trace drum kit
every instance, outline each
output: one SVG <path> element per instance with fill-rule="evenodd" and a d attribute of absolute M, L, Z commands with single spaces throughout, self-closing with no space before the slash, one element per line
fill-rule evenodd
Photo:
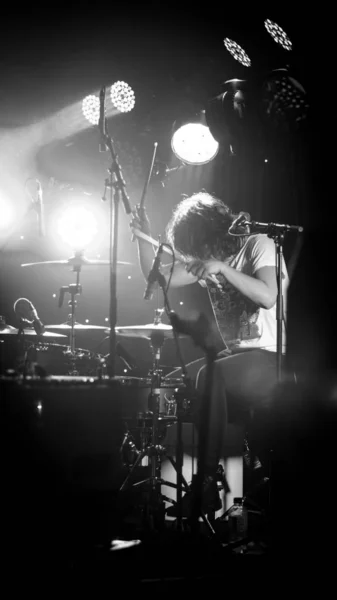
<path fill-rule="evenodd" d="M 127 475 L 120 487 L 119 492 L 144 484 L 144 514 L 154 528 L 165 519 L 165 503 L 177 504 L 177 526 L 182 527 L 181 509 L 182 489 L 188 490 L 188 485 L 182 474 L 183 456 L 181 425 L 183 421 L 191 422 L 191 416 L 194 392 L 187 378 L 173 379 L 163 376 L 161 361 L 162 348 L 166 340 L 173 340 L 174 334 L 172 326 L 162 323 L 163 309 L 156 309 L 153 324 L 115 327 L 116 337 L 148 340 L 152 353 L 152 364 L 147 377 L 114 376 L 117 386 L 111 386 L 112 394 L 122 385 L 124 397 L 130 388 L 130 396 L 136 399 L 133 411 L 128 400 L 122 413 L 125 427 L 125 434 L 120 447 L 120 456 L 123 467 L 127 469 Z M 25 268 L 40 268 L 46 265 L 61 266 L 70 266 L 76 275 L 76 282 L 60 288 L 58 306 L 62 306 L 66 294 L 71 295 L 68 304 L 71 311 L 65 323 L 42 325 L 42 331 L 36 328 L 36 323 L 31 315 L 38 315 L 29 300 L 23 299 L 34 309 L 29 318 L 22 318 L 22 314 L 15 311 L 20 321 L 18 329 L 7 324 L 4 318 L 0 316 L 0 346 L 6 355 L 9 342 L 13 342 L 14 352 L 8 354 L 15 362 L 3 372 L 4 376 L 29 381 L 38 385 L 52 381 L 88 383 L 90 387 L 94 382 L 111 384 L 111 378 L 107 374 L 106 365 L 109 355 L 104 356 L 76 346 L 76 332 L 100 331 L 107 336 L 111 330 L 105 326 L 78 323 L 76 319 L 77 296 L 81 294 L 80 271 L 93 265 L 105 266 L 109 261 L 95 261 L 87 259 L 82 253 L 77 253 L 70 259 L 21 264 Z M 166 452 L 163 442 L 168 427 L 177 423 L 176 459 L 166 456 L 177 473 L 177 484 L 161 479 L 161 461 Z M 160 488 L 164 485 L 177 489 L 177 501 L 163 495 Z M 138 467 L 148 468 L 148 477 L 142 481 L 132 482 Z M 118 263 L 119 267 L 131 263 Z M 63 344 L 68 337 L 68 344 Z M 144 388 L 147 392 L 144 398 Z"/>

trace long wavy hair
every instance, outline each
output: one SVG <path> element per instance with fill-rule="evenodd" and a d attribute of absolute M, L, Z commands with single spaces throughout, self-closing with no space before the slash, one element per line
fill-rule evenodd
<path fill-rule="evenodd" d="M 205 260 L 212 258 L 223 260 L 236 254 L 241 249 L 247 238 L 233 236 L 228 233 L 228 229 L 236 217 L 230 208 L 219 199 L 206 192 L 202 191 L 185 198 L 176 206 L 171 219 L 166 228 L 167 239 L 174 249 L 186 258 L 194 258 Z"/>

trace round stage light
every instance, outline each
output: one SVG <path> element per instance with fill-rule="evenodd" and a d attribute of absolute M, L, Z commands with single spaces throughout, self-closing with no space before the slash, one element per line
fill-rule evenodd
<path fill-rule="evenodd" d="M 224 38 L 224 44 L 226 48 L 230 53 L 233 57 L 236 60 L 246 67 L 250 67 L 251 65 L 251 61 L 249 57 L 242 47 L 234 41 L 228 38 Z"/>
<path fill-rule="evenodd" d="M 268 32 L 272 37 L 276 43 L 280 44 L 284 49 L 289 51 L 292 50 L 292 43 L 287 35 L 283 29 L 277 24 L 269 19 L 266 19 L 264 23 L 265 27 Z"/>
<path fill-rule="evenodd" d="M 135 104 L 135 96 L 134 92 L 130 86 L 126 83 L 122 81 L 117 81 L 111 86 L 111 90 L 110 92 L 112 104 L 121 112 L 130 112 L 133 108 Z"/>
<path fill-rule="evenodd" d="M 85 118 L 93 125 L 97 125 L 99 121 L 100 102 L 98 97 L 94 95 L 88 95 L 83 99 L 82 104 L 82 111 Z"/>
<path fill-rule="evenodd" d="M 298 80 L 291 76 L 287 69 L 276 69 L 269 73 L 263 85 L 262 98 L 265 114 L 269 121 L 278 126 L 282 125 L 297 127 L 301 126 L 306 120 L 308 116 L 310 107 L 305 90 Z"/>
<path fill-rule="evenodd" d="M 176 157 L 184 163 L 195 165 L 205 164 L 214 159 L 218 152 L 219 145 L 210 132 L 209 127 L 201 123 L 187 123 L 176 130 L 171 139 L 171 147 Z"/>
<path fill-rule="evenodd" d="M 92 242 L 98 231 L 96 219 L 92 212 L 82 206 L 68 206 L 59 217 L 56 223 L 56 232 L 63 242 L 68 245 L 74 250 L 83 250 Z"/>

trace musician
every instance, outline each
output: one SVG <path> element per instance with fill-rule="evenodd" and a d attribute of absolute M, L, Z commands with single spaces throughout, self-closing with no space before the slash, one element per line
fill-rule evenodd
<path fill-rule="evenodd" d="M 214 366 L 214 375 L 210 398 L 210 427 L 205 468 L 208 489 L 212 488 L 228 420 L 240 420 L 250 413 L 250 409 L 266 403 L 277 380 L 276 353 L 276 301 L 277 297 L 276 254 L 274 241 L 265 234 L 234 236 L 229 233 L 229 228 L 238 216 L 220 200 L 205 192 L 200 192 L 182 200 L 175 209 L 167 228 L 167 239 L 174 249 L 184 259 L 176 262 L 169 286 L 178 287 L 198 282 L 206 287 L 223 345 Z M 153 261 L 153 252 L 151 246 L 141 238 L 137 238 L 140 264 L 143 274 L 147 277 Z M 196 380 L 197 389 L 202 393 L 205 379 L 205 368 L 199 360 L 187 366 L 188 374 Z M 145 213 L 138 211 L 132 226 L 150 234 L 150 224 Z M 284 299 L 288 280 L 286 267 L 283 263 L 282 272 Z M 168 282 L 171 265 L 164 265 L 161 270 Z M 218 283 L 211 279 L 214 275 Z"/>

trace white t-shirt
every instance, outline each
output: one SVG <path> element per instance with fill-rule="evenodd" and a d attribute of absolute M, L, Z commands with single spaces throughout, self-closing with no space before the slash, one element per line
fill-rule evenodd
<path fill-rule="evenodd" d="M 222 338 L 229 349 L 242 348 L 262 348 L 272 351 L 276 351 L 277 328 L 276 323 L 276 303 L 271 309 L 265 309 L 258 306 L 235 289 L 221 274 L 216 277 L 221 284 L 221 290 L 211 281 L 207 279 L 206 283 L 215 318 Z M 274 241 L 265 234 L 257 234 L 249 237 L 240 251 L 229 263 L 231 267 L 250 276 L 254 276 L 255 272 L 265 266 L 276 266 L 276 249 Z M 288 277 L 286 267 L 283 261 L 282 270 L 282 290 L 285 313 L 286 301 L 286 292 L 288 284 Z M 285 332 L 283 324 L 283 351 L 285 351 Z"/>

